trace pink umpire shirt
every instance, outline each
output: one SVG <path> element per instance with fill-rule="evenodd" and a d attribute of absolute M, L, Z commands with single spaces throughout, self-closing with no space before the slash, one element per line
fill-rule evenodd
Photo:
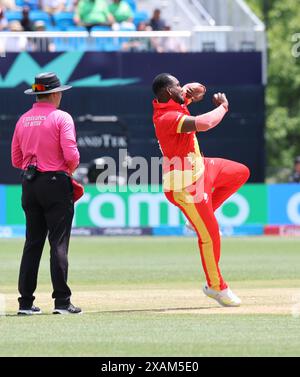
<path fill-rule="evenodd" d="M 31 163 L 36 163 L 39 171 L 64 171 L 70 174 L 75 170 L 79 163 L 79 153 L 77 148 L 75 128 L 72 117 L 67 113 L 57 109 L 52 104 L 39 102 L 34 104 L 30 110 L 21 116 L 16 125 L 13 137 L 11 155 L 13 167 L 24 169 Z M 32 156 L 36 156 L 36 159 Z"/>

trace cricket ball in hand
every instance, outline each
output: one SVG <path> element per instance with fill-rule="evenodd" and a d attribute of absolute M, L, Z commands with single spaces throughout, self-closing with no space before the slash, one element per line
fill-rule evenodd
<path fill-rule="evenodd" d="M 203 85 L 197 82 L 193 82 L 195 83 L 190 83 L 185 85 L 183 88 L 184 91 L 187 98 L 190 98 L 195 101 L 198 101 L 202 99 L 206 92 L 206 87 Z M 193 91 L 192 98 L 190 95 L 189 97 L 188 89 L 192 89 Z"/>

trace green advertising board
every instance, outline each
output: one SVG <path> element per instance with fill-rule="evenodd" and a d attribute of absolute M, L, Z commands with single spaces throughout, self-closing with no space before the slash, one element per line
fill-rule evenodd
<path fill-rule="evenodd" d="M 6 224 L 3 225 L 24 225 L 25 223 L 25 216 L 22 208 L 21 201 L 21 197 L 22 193 L 21 186 L 15 185 L 11 185 L 9 186 L 5 186 L 6 190 L 5 189 L 6 205 L 6 215 L 5 213 L 6 220 Z"/>
<path fill-rule="evenodd" d="M 185 220 L 178 208 L 168 202 L 159 186 L 152 187 L 152 193 L 149 187 L 137 187 L 130 189 L 127 187 L 123 187 L 121 192 L 99 192 L 95 186 L 85 186 L 85 194 L 82 198 L 76 205 L 74 220 L 74 226 L 83 227 L 151 227 L 167 225 L 170 226 L 177 226 L 184 224 Z M 232 196 L 216 213 L 220 225 L 230 225 L 237 226 L 242 225 L 259 224 L 263 225 L 267 224 L 267 186 L 249 184 L 240 189 L 238 193 Z M 21 186 L 5 186 L 6 204 L 6 225 L 21 225 L 25 224 L 25 218 L 21 206 Z"/>
<path fill-rule="evenodd" d="M 216 213 L 219 223 L 222 225 L 238 226 L 243 225 L 266 225 L 268 221 L 268 210 L 267 206 L 268 190 L 268 186 L 263 184 L 249 184 L 244 186 L 235 194 L 228 199 Z"/>

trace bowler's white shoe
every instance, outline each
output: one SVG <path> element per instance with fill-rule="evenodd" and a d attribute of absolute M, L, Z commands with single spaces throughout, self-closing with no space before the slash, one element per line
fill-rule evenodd
<path fill-rule="evenodd" d="M 221 291 L 214 290 L 205 285 L 203 289 L 204 294 L 211 298 L 215 299 L 220 305 L 227 307 L 237 307 L 241 305 L 241 301 L 239 297 L 234 294 L 230 289 L 231 288 L 227 288 Z"/>

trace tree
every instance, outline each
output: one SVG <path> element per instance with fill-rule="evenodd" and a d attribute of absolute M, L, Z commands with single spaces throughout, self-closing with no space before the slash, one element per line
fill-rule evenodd
<path fill-rule="evenodd" d="M 267 144 L 267 163 L 269 168 L 275 168 L 279 170 L 285 167 L 291 167 L 295 156 L 300 154 L 300 26 L 299 22 L 300 18 L 300 6 L 293 0 L 286 0 L 283 2 L 280 0 L 247 0 L 249 4 L 259 17 L 263 19 L 267 27 L 268 45 L 268 84 L 266 92 L 267 116 L 266 138 Z"/>

